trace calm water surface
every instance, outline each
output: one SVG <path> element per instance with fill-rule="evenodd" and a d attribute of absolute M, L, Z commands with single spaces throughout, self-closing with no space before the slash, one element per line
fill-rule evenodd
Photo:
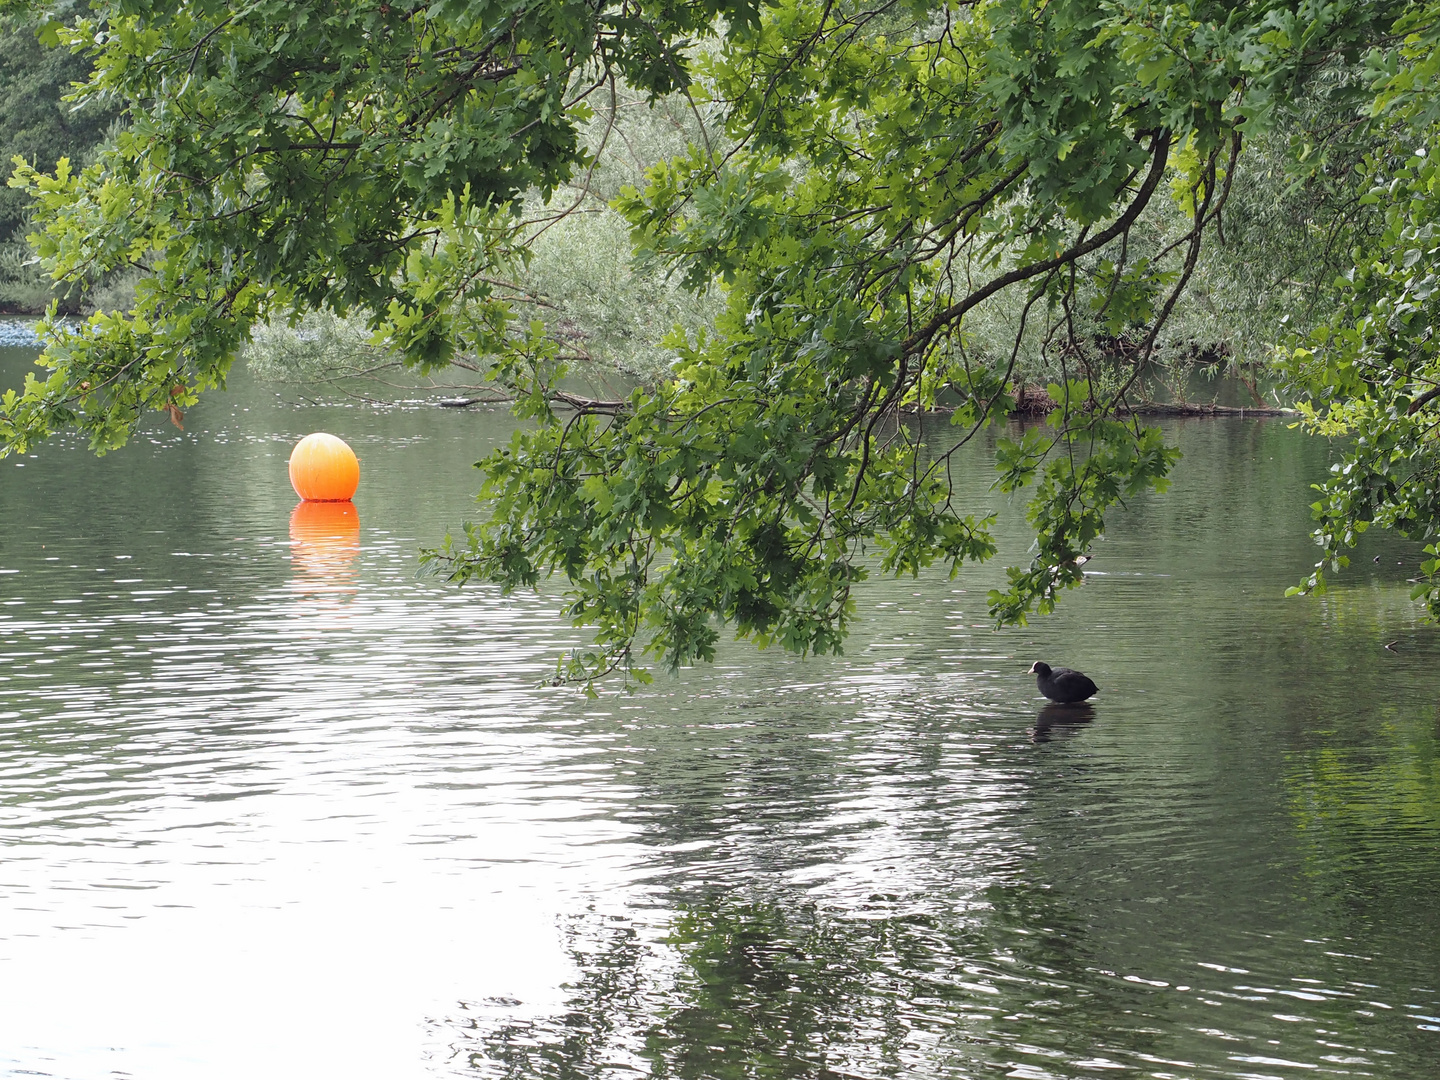
<path fill-rule="evenodd" d="M 415 551 L 471 514 L 472 462 L 511 430 L 505 414 L 293 404 L 251 385 L 197 406 L 181 431 L 155 424 L 128 449 L 99 460 L 63 439 L 0 468 L 0 1075 L 73 1078 L 434 1077 L 1433 1077 L 1440 1061 L 1440 753 L 1435 674 L 1440 646 L 1406 599 L 1416 549 L 1377 538 L 1327 599 L 1282 599 L 1311 562 L 1306 485 L 1324 471 L 1327 448 L 1276 422 L 1195 422 L 1170 429 L 1186 454 L 1172 492 L 1121 513 L 1062 612 L 1025 630 L 991 632 L 983 603 L 1000 567 L 874 584 L 861 597 L 866 620 L 843 657 L 804 661 L 732 645 L 715 665 L 595 702 L 537 684 L 576 640 L 553 601 L 417 579 Z M 296 517 L 284 466 L 293 440 L 314 429 L 345 436 L 365 469 L 354 518 Z M 1025 670 L 1036 657 L 1083 668 L 1103 687 L 1092 715 L 1078 723 L 1048 714 Z M 988 491 L 987 448 L 970 455 L 967 500 L 1002 511 L 1003 556 L 1022 559 L 1027 541 L 1016 509 Z"/>

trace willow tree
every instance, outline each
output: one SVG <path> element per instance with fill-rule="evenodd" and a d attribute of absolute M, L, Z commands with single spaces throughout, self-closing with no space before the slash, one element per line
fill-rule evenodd
<path fill-rule="evenodd" d="M 647 651 L 671 666 L 710 658 L 721 629 L 800 652 L 839 649 L 866 569 L 909 574 L 936 563 L 954 570 L 995 552 L 988 521 L 952 498 L 949 455 L 925 456 L 900 414 L 952 402 L 957 446 L 1010 412 L 1019 344 L 1038 337 L 1057 370 L 1050 424 L 999 444 L 999 488 L 1028 491 L 1035 554 L 990 601 L 1001 622 L 1049 610 L 1116 501 L 1163 486 L 1176 456 L 1158 431 L 1124 418 L 1127 399 L 1222 216 L 1248 137 L 1286 121 L 1286 103 L 1323 69 L 1369 62 L 1368 92 L 1407 71 L 1428 74 L 1424 52 L 1404 43 L 1435 21 L 1430 6 L 1353 0 L 1156 3 L 1145 0 L 855 0 L 540 2 L 185 5 L 98 2 L 90 19 L 47 28 L 57 42 L 92 53 L 96 74 L 79 93 L 123 100 L 129 127 L 95 167 L 16 173 L 39 202 L 38 250 L 61 278 L 86 279 L 128 264 L 144 270 L 135 311 L 49 332 L 50 375 L 0 402 L 0 433 L 10 449 L 77 425 L 100 451 L 120 445 L 145 410 L 180 408 L 223 380 L 232 356 L 258 319 L 303 307 L 369 311 L 376 334 L 423 368 L 461 351 L 485 358 L 530 423 L 485 464 L 488 519 L 431 556 L 454 576 L 522 588 L 562 575 L 572 618 L 595 628 L 595 648 L 572 659 L 572 676 L 638 669 Z M 590 165 L 575 128 L 618 78 L 653 94 L 684 92 L 709 123 L 689 149 L 620 197 L 640 258 L 662 264 L 694 288 L 722 287 L 727 306 L 710 332 L 672 336 L 673 376 L 608 406 L 557 410 L 555 344 L 494 290 L 494 268 L 517 258 L 516 201 L 527 190 L 546 194 Z M 1013 349 L 978 348 L 971 327 L 989 305 L 1016 312 Z M 1183 225 L 1158 245 L 1139 225 L 1162 202 L 1183 214 Z M 1126 339 L 1121 368 L 1106 343 Z"/>

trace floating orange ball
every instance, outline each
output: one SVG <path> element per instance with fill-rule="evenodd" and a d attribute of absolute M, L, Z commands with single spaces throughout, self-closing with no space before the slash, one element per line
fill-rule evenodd
<path fill-rule="evenodd" d="M 308 501 L 345 501 L 351 499 L 357 489 L 359 480 L 359 462 L 351 448 L 338 437 L 323 432 L 307 435 L 293 449 L 289 462 L 289 473 L 292 485 L 301 499 Z"/>

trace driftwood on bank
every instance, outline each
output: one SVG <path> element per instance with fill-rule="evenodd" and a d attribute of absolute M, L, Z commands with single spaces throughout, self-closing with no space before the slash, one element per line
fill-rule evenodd
<path fill-rule="evenodd" d="M 1118 415 L 1161 418 L 1166 417 L 1276 417 L 1298 415 L 1298 411 L 1290 408 L 1260 405 L 1235 407 L 1211 403 L 1147 401 L 1132 405 L 1121 405 L 1116 411 Z M 1016 407 L 1010 415 L 1017 417 L 1043 417 L 1058 406 L 1043 387 L 1024 385 L 1016 390 Z"/>
<path fill-rule="evenodd" d="M 1235 407 L 1204 403 L 1151 403 L 1117 408 L 1116 415 L 1154 418 L 1219 417 L 1254 418 L 1300 416 L 1299 410 L 1282 407 Z M 1008 415 L 1018 419 L 1042 419 L 1056 407 L 1052 403 L 1049 408 L 1027 408 L 1014 410 Z M 945 415 L 954 412 L 953 407 L 941 406 L 925 409 L 903 405 L 899 411 L 913 415 L 928 413 Z"/>
<path fill-rule="evenodd" d="M 1298 411 L 1290 408 L 1263 406 L 1227 406 L 1210 403 L 1172 402 L 1145 402 L 1140 404 L 1121 406 L 1116 411 L 1118 415 L 1148 417 L 1277 417 L 1298 415 Z M 1042 418 L 1057 407 L 1043 387 L 1022 386 L 1016 392 L 1016 408 L 1010 413 L 1012 417 Z M 589 398 L 553 389 L 548 396 L 553 404 L 583 412 L 614 414 L 629 404 L 627 400 L 609 400 Z M 435 404 L 448 408 L 464 408 L 476 405 L 499 405 L 513 402 L 513 396 L 492 392 L 483 396 L 441 398 Z M 923 409 L 912 406 L 902 406 L 900 411 L 913 414 L 924 412 L 943 414 L 953 412 L 951 407 L 939 406 Z"/>
<path fill-rule="evenodd" d="M 1204 403 L 1173 402 L 1169 403 L 1147 403 L 1117 410 L 1123 415 L 1166 417 L 1232 416 L 1237 417 L 1273 417 L 1299 415 L 1298 410 L 1292 408 L 1260 406 L 1235 407 Z"/>

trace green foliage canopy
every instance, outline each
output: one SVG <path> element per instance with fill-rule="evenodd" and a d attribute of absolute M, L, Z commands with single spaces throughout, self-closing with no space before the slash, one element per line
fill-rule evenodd
<path fill-rule="evenodd" d="M 1343 130 L 1380 175 L 1394 165 L 1396 143 L 1431 125 L 1434 5 L 1346 0 L 1157 3 L 1150 0 L 919 0 L 597 3 L 509 0 L 491 3 L 186 5 L 98 4 L 92 17 L 48 28 L 57 40 L 92 52 L 96 72 L 82 95 L 123 99 L 130 126 L 100 163 L 79 174 L 19 168 L 16 180 L 40 202 L 39 250 L 60 277 L 86 279 L 128 264 L 144 268 L 134 312 L 51 332 L 52 375 L 0 400 L 0 438 L 12 449 L 74 424 L 102 451 L 121 444 L 145 409 L 182 406 L 217 384 L 257 319 L 304 307 L 373 312 L 373 332 L 423 369 L 460 350 L 487 357 L 532 424 L 484 465 L 491 518 L 432 556 L 454 575 L 524 588 L 557 571 L 567 579 L 570 615 L 596 628 L 595 649 L 573 659 L 571 675 L 638 670 L 645 649 L 673 665 L 712 657 L 719 626 L 800 652 L 838 650 L 872 555 L 887 574 L 985 559 L 995 551 L 983 512 L 953 503 L 947 454 L 929 458 L 903 415 L 953 402 L 957 445 L 1008 414 L 1021 338 L 1037 333 L 1060 370 L 1050 426 L 999 442 L 1000 491 L 1029 490 L 1036 553 L 990 601 L 1001 621 L 1049 610 L 1116 502 L 1164 485 L 1176 452 L 1125 415 L 1126 399 L 1220 220 L 1247 141 L 1285 124 L 1302 89 L 1322 71 L 1363 64 L 1367 112 Z M 726 304 L 711 333 L 672 336 L 673 375 L 609 407 L 556 413 L 553 388 L 562 368 L 553 342 L 493 291 L 493 268 L 517 258 L 516 199 L 529 190 L 546 195 L 590 163 L 576 133 L 590 95 L 618 77 L 648 93 L 685 92 L 711 126 L 618 199 L 640 257 L 699 289 L 721 286 Z M 1375 268 L 1323 344 L 1323 371 L 1297 352 L 1316 390 L 1355 398 L 1343 422 L 1358 426 L 1378 386 L 1339 377 L 1355 368 L 1332 345 L 1403 283 Z M 1429 191 L 1428 157 L 1415 157 L 1393 230 L 1407 245 L 1400 270 L 1429 266 L 1429 233 L 1410 235 Z M 966 319 L 1008 295 L 1021 315 L 1010 356 L 977 352 Z M 1158 252 L 1133 242 L 1138 225 L 1166 199 L 1185 215 L 1182 232 Z M 1124 333 L 1139 343 L 1117 373 L 1102 343 Z"/>
<path fill-rule="evenodd" d="M 1431 4 L 1408 11 L 1396 24 L 1398 47 L 1366 57 L 1374 94 L 1364 110 L 1371 138 L 1358 167 L 1357 200 L 1382 209 L 1383 228 L 1353 248 L 1353 267 L 1334 283 L 1338 299 L 1332 319 L 1285 353 L 1284 362 L 1294 381 L 1309 392 L 1306 425 L 1323 435 L 1349 436 L 1349 450 L 1333 467 L 1313 508 L 1320 525 L 1314 535 L 1324 554 L 1309 579 L 1291 592 L 1325 591 L 1327 574 L 1348 565 L 1346 552 L 1373 523 L 1425 541 L 1428 555 L 1411 595 L 1440 619 L 1440 412 L 1440 343 L 1435 339 L 1440 307 L 1440 98 L 1440 10 Z"/>
<path fill-rule="evenodd" d="M 679 49 L 688 30 L 705 31 L 721 14 L 741 25 L 751 15 L 746 1 L 688 0 L 657 6 L 503 2 L 331 5 L 262 2 L 235 9 L 223 3 L 100 5 L 90 17 L 46 26 L 44 38 L 93 53 L 94 73 L 79 100 L 116 98 L 126 103 L 128 126 L 96 164 L 77 174 L 63 161 L 51 176 L 20 162 L 14 181 L 34 196 L 42 224 L 36 247 L 60 278 L 92 280 L 125 265 L 143 269 L 136 307 L 129 316 L 98 315 L 77 333 L 51 327 L 54 374 L 0 407 L 0 437 L 19 447 L 65 425 L 79 426 L 99 451 L 120 446 L 146 408 L 182 407 L 220 383 L 250 327 L 271 310 L 368 308 L 384 334 L 419 366 L 442 365 L 461 341 L 482 354 L 506 351 L 506 305 L 489 302 L 485 273 L 507 249 L 512 200 L 527 190 L 551 191 L 585 161 L 575 133 L 588 90 L 616 73 L 654 92 L 668 92 L 687 80 Z"/>

